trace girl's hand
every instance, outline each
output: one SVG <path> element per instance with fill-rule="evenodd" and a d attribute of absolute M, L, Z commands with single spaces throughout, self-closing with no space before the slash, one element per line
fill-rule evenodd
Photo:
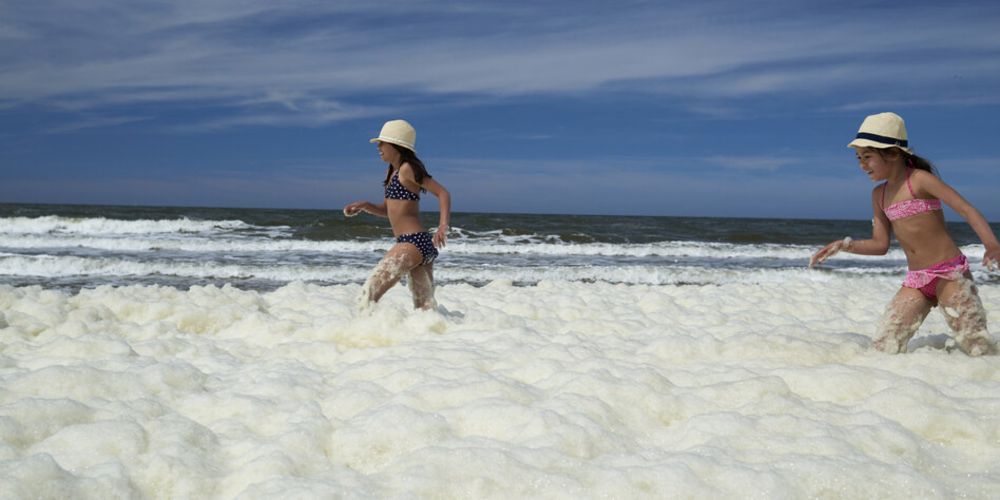
<path fill-rule="evenodd" d="M 449 226 L 442 224 L 438 226 L 438 227 L 432 238 L 432 242 L 434 243 L 435 247 L 441 248 L 445 246 L 447 238 L 447 233 L 449 230 Z"/>
<path fill-rule="evenodd" d="M 810 259 L 809 266 L 811 268 L 823 262 L 830 257 L 845 249 L 849 249 L 852 242 L 851 237 L 846 237 L 841 240 L 837 240 L 830 243 L 823 248 L 812 255 Z"/>
<path fill-rule="evenodd" d="M 991 248 L 987 248 L 983 258 L 983 266 L 987 268 L 990 271 L 1000 271 L 1000 247 L 995 247 Z"/>
<path fill-rule="evenodd" d="M 367 202 L 362 201 L 358 201 L 347 205 L 343 208 L 343 214 L 347 217 L 353 217 L 357 215 L 363 211 L 363 207 Z"/>

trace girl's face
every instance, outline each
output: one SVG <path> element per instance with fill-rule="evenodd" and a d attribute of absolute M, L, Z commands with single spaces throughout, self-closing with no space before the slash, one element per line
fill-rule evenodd
<path fill-rule="evenodd" d="M 381 142 L 377 142 L 377 148 L 381 159 L 387 163 L 396 164 L 400 158 L 399 152 L 389 143 L 379 141 Z"/>
<path fill-rule="evenodd" d="M 860 168 L 874 181 L 879 181 L 888 179 L 892 169 L 892 165 L 890 161 L 890 155 L 883 155 L 883 153 L 873 148 L 862 148 L 855 148 Z"/>

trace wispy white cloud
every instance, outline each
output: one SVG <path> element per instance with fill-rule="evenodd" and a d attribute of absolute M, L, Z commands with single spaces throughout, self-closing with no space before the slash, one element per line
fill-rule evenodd
<path fill-rule="evenodd" d="M 746 171 L 768 171 L 773 172 L 785 167 L 807 164 L 807 160 L 799 158 L 794 158 L 786 156 L 710 156 L 702 160 L 705 164 L 730 169 Z"/>
<path fill-rule="evenodd" d="M 942 98 L 934 96 L 925 96 L 921 98 L 903 99 L 885 99 L 850 102 L 829 109 L 840 111 L 869 111 L 875 109 L 892 109 L 937 106 L 958 106 L 962 107 L 979 106 L 992 106 L 1000 104 L 1000 95 L 990 94 L 979 94 L 979 95 L 948 98 Z"/>
<path fill-rule="evenodd" d="M 47 133 L 63 133 L 86 129 L 94 128 L 109 127 L 150 120 L 152 117 L 144 116 L 101 116 L 97 117 L 86 117 L 50 127 L 44 131 Z"/>
<path fill-rule="evenodd" d="M 219 112 L 192 127 L 201 131 L 248 124 L 315 125 L 368 116 L 380 110 L 370 104 L 372 95 L 449 95 L 501 97 L 515 95 L 593 92 L 607 90 L 668 94 L 696 109 L 730 112 L 732 104 L 713 102 L 769 94 L 805 94 L 891 85 L 922 100 L 960 103 L 977 99 L 964 90 L 1000 85 L 999 7 L 984 5 L 908 5 L 904 18 L 879 15 L 880 5 L 868 5 L 871 15 L 819 15 L 796 2 L 773 4 L 627 2 L 610 6 L 600 3 L 551 3 L 522 6 L 482 2 L 326 2 L 307 0 L 284 2 L 225 0 L 186 2 L 103 0 L 85 3 L 51 0 L 11 5 L 0 36 L 19 38 L 18 48 L 0 49 L 5 65 L 0 90 L 6 102 L 28 102 L 79 110 L 152 103 L 212 102 Z M 858 106 L 867 99 L 861 95 L 844 106 Z M 958 75 L 967 86 L 947 85 Z M 895 13 L 897 6 L 884 5 L 885 14 Z"/>
<path fill-rule="evenodd" d="M 219 130 L 237 126 L 297 126 L 314 127 L 340 121 L 383 115 L 391 110 L 389 107 L 349 104 L 305 95 L 282 93 L 269 93 L 264 95 L 230 103 L 229 106 L 237 109 L 236 113 L 203 120 L 197 123 L 172 126 L 169 130 L 182 133 Z"/>

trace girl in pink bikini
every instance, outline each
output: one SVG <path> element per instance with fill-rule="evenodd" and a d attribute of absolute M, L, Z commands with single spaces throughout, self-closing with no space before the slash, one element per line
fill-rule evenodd
<path fill-rule="evenodd" d="M 934 305 L 941 305 L 941 311 L 954 334 L 958 346 L 969 355 L 976 356 L 996 351 L 996 347 L 987 330 L 986 314 L 974 285 L 967 260 L 948 233 L 941 208 L 942 202 L 952 208 L 966 220 L 985 246 L 983 265 L 992 270 L 1000 258 L 1000 244 L 986 220 L 977 209 L 938 177 L 928 161 L 914 154 L 909 147 L 903 119 L 894 113 L 882 113 L 866 117 L 856 137 L 848 146 L 855 149 L 861 167 L 873 181 L 886 181 L 872 190 L 873 230 L 871 239 L 854 241 L 849 237 L 829 243 L 811 257 L 810 267 L 841 251 L 864 255 L 885 255 L 889 248 L 890 234 L 894 233 L 907 258 L 909 270 L 900 290 L 889 304 L 877 328 L 875 348 L 890 353 L 905 352 L 909 341 Z"/>

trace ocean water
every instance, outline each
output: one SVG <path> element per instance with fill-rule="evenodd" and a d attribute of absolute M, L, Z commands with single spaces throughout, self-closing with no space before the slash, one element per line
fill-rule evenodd
<path fill-rule="evenodd" d="M 361 284 L 392 242 L 387 220 L 364 215 L 350 219 L 335 211 L 12 205 L 0 205 L 0 280 L 14 286 L 36 285 L 73 291 L 103 285 L 161 285 L 184 289 L 194 285 L 230 285 L 243 289 L 271 291 L 293 282 L 327 285 Z M 480 286 L 496 280 L 507 280 L 517 285 L 532 285 L 544 280 L 664 285 L 780 282 L 791 277 L 817 276 L 824 273 L 864 275 L 897 279 L 906 262 L 897 248 L 886 257 L 876 258 L 842 255 L 819 270 L 806 270 L 809 254 L 828 242 L 845 235 L 864 236 L 871 233 L 866 221 L 824 221 L 749 219 L 479 214 L 453 214 L 451 240 L 434 269 L 439 284 L 464 283 Z M 965 224 L 952 224 L 953 233 L 969 255 L 982 254 L 982 247 Z M 436 227 L 436 214 L 427 214 L 425 226 Z M 994 280 L 976 268 L 978 279 Z"/>
<path fill-rule="evenodd" d="M 386 221 L 364 216 L 346 219 L 337 211 L 0 205 L 0 498 L 996 498 L 1000 483 L 1000 357 L 970 358 L 953 348 L 944 319 L 933 311 L 903 356 L 888 356 L 870 349 L 873 326 L 901 281 L 906 265 L 898 248 L 883 257 L 836 256 L 820 269 L 806 269 L 810 253 L 835 237 L 866 235 L 869 222 L 490 214 L 454 214 L 453 234 L 435 267 L 439 310 L 412 312 L 406 287 L 396 287 L 367 315 L 355 308 L 360 285 L 391 242 Z M 963 224 L 952 231 L 971 261 L 991 326 L 1000 323 L 1000 279 L 978 265 L 984 248 Z"/>

